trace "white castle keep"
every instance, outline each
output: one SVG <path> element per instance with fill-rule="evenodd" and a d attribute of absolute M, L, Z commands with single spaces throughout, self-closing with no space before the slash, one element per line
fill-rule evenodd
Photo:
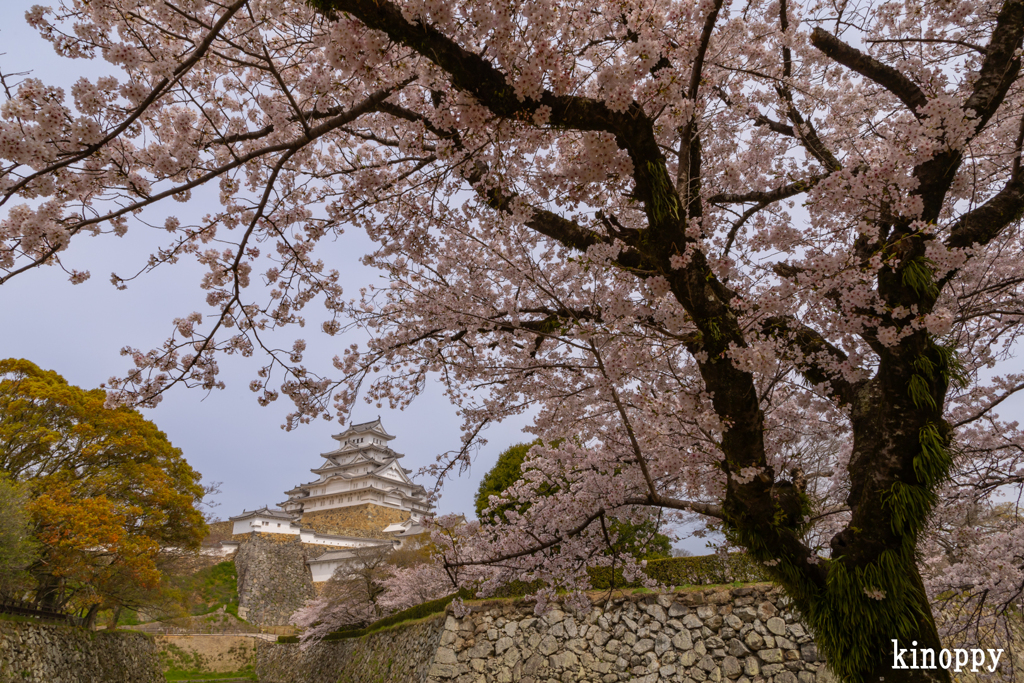
<path fill-rule="evenodd" d="M 355 548 L 386 545 L 400 546 L 410 538 L 423 532 L 422 519 L 430 510 L 425 489 L 410 479 L 411 471 L 402 467 L 398 461 L 405 456 L 392 450 L 388 444 L 396 438 L 386 432 L 379 417 L 374 421 L 351 425 L 343 432 L 332 437 L 340 444 L 333 450 L 322 454 L 324 463 L 311 471 L 318 478 L 286 491 L 287 499 L 276 508 L 262 508 L 230 517 L 233 536 L 252 532 L 297 535 L 302 543 L 326 546 L 324 554 L 308 561 L 314 582 L 325 581 Z M 224 541 L 221 546 L 238 546 L 239 541 Z"/>
<path fill-rule="evenodd" d="M 411 470 L 404 469 L 397 461 L 405 456 L 394 451 L 387 444 L 396 438 L 385 431 L 379 417 L 375 421 L 353 425 L 343 432 L 332 437 L 340 444 L 335 450 L 321 454 L 325 461 L 319 468 L 311 470 L 319 478 L 285 492 L 290 497 L 279 505 L 285 512 L 300 516 L 304 513 L 364 504 L 380 505 L 408 512 L 412 521 L 419 522 L 429 509 L 424 488 L 414 483 L 409 477 Z"/>

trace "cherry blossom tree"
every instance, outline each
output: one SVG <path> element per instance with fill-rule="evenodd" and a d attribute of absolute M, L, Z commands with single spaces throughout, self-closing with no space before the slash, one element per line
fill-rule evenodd
<path fill-rule="evenodd" d="M 380 583 L 390 574 L 387 561 L 391 546 L 373 546 L 353 549 L 320 590 L 315 598 L 308 601 L 292 615 L 290 621 L 304 630 L 300 638 L 304 644 L 313 644 L 332 632 L 346 628 L 361 628 L 384 615 L 377 601 L 385 589 Z"/>
<path fill-rule="evenodd" d="M 811 0 L 640 0 L 624 3 L 601 0 L 312 0 L 312 7 L 293 0 L 64 0 L 54 13 L 35 7 L 27 18 L 65 57 L 105 59 L 123 75 L 78 80 L 69 93 L 30 77 L 8 88 L 0 122 L 0 284 L 41 265 L 65 266 L 73 283 L 90 276 L 61 262 L 82 236 L 149 227 L 167 232 L 167 243 L 145 263 L 111 276 L 115 286 L 185 259 L 203 264 L 207 311 L 181 312 L 161 349 L 125 349 L 135 366 L 113 386 L 112 401 L 153 405 L 174 384 L 217 388 L 219 354 L 265 354 L 252 388 L 263 404 L 286 394 L 296 405 L 287 425 L 347 414 L 357 397 L 401 408 L 438 376 L 465 422 L 461 451 L 437 464 L 439 477 L 465 466 L 487 423 L 531 411 L 534 436 L 559 447 L 537 447 L 520 494 L 533 503 L 496 533 L 448 528 L 448 568 L 465 579 L 544 578 L 571 589 L 585 586 L 585 565 L 602 563 L 608 518 L 629 519 L 652 507 L 707 519 L 769 570 L 804 614 L 833 670 L 845 681 L 950 680 L 944 670 L 891 670 L 891 640 L 942 646 L 928 594 L 952 594 L 974 617 L 952 626 L 980 629 L 1020 603 L 1023 581 L 1018 512 L 992 526 L 983 520 L 1022 485 L 1021 432 L 998 415 L 1024 386 L 1010 361 L 1021 330 L 1024 106 L 1020 77 L 1024 0 L 869 0 L 855 4 Z M 324 246 L 347 228 L 364 229 L 379 246 L 363 260 L 383 271 L 389 283 L 346 300 Z M 304 365 L 305 341 L 281 350 L 270 341 L 272 329 L 305 324 L 315 302 L 314 323 L 331 336 L 359 326 L 373 337 L 365 347 L 346 346 L 327 375 Z M 167 213 L 206 188 L 217 188 L 219 203 L 193 224 Z M 558 495 L 534 495 L 555 482 Z"/>
<path fill-rule="evenodd" d="M 426 553 L 413 557 L 403 551 L 393 551 L 391 546 L 376 546 L 356 550 L 340 565 L 315 598 L 308 601 L 292 615 L 290 621 L 303 629 L 299 639 L 305 648 L 314 644 L 328 635 L 339 630 L 363 627 L 382 617 L 454 593 L 455 589 L 448 574 L 439 562 Z"/>
<path fill-rule="evenodd" d="M 397 566 L 390 568 L 389 574 L 381 583 L 384 590 L 377 602 L 386 613 L 395 613 L 451 594 L 456 591 L 448 574 L 440 563 L 435 561 L 427 561 L 403 567 Z"/>

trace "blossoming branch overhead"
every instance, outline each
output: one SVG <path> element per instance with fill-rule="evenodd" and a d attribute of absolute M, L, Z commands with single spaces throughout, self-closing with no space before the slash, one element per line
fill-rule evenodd
<path fill-rule="evenodd" d="M 63 56 L 105 59 L 119 75 L 78 81 L 69 91 L 12 75 L 0 116 L 0 285 L 65 257 L 88 236 L 156 228 L 167 242 L 143 264 L 126 263 L 110 279 L 127 288 L 137 272 L 198 262 L 206 308 L 176 311 L 159 349 L 125 348 L 132 365 L 111 382 L 111 401 L 155 405 L 175 385 L 218 388 L 221 355 L 257 356 L 251 387 L 261 404 L 286 396 L 295 406 L 286 426 L 348 415 L 357 399 L 403 408 L 436 379 L 464 419 L 464 432 L 433 470 L 440 480 L 468 465 L 487 424 L 527 412 L 537 439 L 519 482 L 503 495 L 500 530 L 476 533 L 472 523 L 438 541 L 451 575 L 492 584 L 525 576 L 574 592 L 587 586 L 587 565 L 616 564 L 614 519 L 636 522 L 665 514 L 720 530 L 779 581 L 808 620 L 832 669 L 846 681 L 949 680 L 948 671 L 891 670 L 892 638 L 940 652 L 946 632 L 1001 648 L 999 620 L 1021 602 L 1024 529 L 1014 503 L 1024 480 L 1024 442 L 1014 411 L 1024 377 L 1008 363 L 1021 330 L 1024 101 L 1020 80 L 1024 0 L 869 1 L 852 8 L 798 0 L 613 2 L 609 0 L 310 0 L 195 1 L 181 6 L 157 0 L 64 1 L 56 10 L 32 9 L 26 18 Z M 364 259 L 384 280 L 344 293 L 331 246 L 344 230 L 364 230 L 377 245 Z M 331 360 L 312 357 L 303 338 L 282 349 L 268 335 L 281 328 L 335 336 L 339 349 Z M 218 195 L 194 221 L 176 209 L 206 189 Z M 356 328 L 371 335 L 361 347 L 345 335 Z M 71 283 L 90 274 L 69 268 Z"/>

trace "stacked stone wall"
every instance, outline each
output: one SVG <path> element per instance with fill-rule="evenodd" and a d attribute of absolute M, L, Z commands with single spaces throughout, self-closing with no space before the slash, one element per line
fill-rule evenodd
<path fill-rule="evenodd" d="M 421 621 L 392 628 L 360 638 L 320 643 L 304 650 L 297 644 L 257 642 L 256 671 L 260 683 L 423 683 L 433 662 L 446 621 L 445 615 L 437 615 Z"/>
<path fill-rule="evenodd" d="M 385 537 L 381 531 L 390 524 L 407 520 L 410 516 L 410 512 L 373 504 L 363 504 L 338 508 L 305 512 L 299 522 L 302 527 L 326 534 L 353 535 L 354 530 L 362 530 L 376 535 L 367 537 Z"/>
<path fill-rule="evenodd" d="M 426 683 L 474 683 L 481 681 L 536 683 L 552 681 L 663 683 L 824 683 L 831 678 L 820 661 L 813 640 L 794 613 L 787 609 L 787 598 L 767 584 L 740 588 L 621 596 L 593 609 L 582 618 L 556 608 L 539 617 L 524 612 L 521 605 L 502 603 L 485 604 L 461 620 L 449 616 Z"/>
<path fill-rule="evenodd" d="M 233 533 L 233 523 L 229 521 L 217 522 L 209 523 L 207 535 L 203 541 L 203 545 L 215 545 L 221 541 L 232 537 Z"/>
<path fill-rule="evenodd" d="M 142 634 L 125 632 L 95 632 L 68 625 L 46 625 L 0 619 L 0 683 L 162 683 L 164 679 L 156 647 L 150 638 Z"/>
<path fill-rule="evenodd" d="M 246 536 L 235 557 L 240 614 L 246 621 L 259 626 L 286 626 L 293 612 L 314 596 L 312 577 L 306 563 L 307 558 L 325 551 L 322 547 L 316 546 L 317 553 L 306 550 L 297 536 L 253 533 Z"/>
<path fill-rule="evenodd" d="M 493 601 L 469 605 L 470 613 L 459 619 L 451 614 L 361 638 L 319 644 L 303 653 L 297 645 L 266 644 L 257 651 L 259 680 L 268 683 L 316 683 L 362 681 L 381 683 L 552 683 L 556 681 L 602 683 L 833 683 L 818 654 L 814 642 L 780 591 L 766 584 L 729 589 L 705 589 L 677 593 L 618 595 L 580 616 L 556 607 L 540 617 L 534 616 L 532 603 L 525 601 Z"/>

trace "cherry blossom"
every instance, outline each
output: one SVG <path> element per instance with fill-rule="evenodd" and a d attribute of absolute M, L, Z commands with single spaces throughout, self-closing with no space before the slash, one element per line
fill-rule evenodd
<path fill-rule="evenodd" d="M 640 565 L 614 556 L 608 518 L 642 521 L 653 513 L 700 521 L 761 562 L 805 613 L 834 672 L 848 682 L 891 677 L 884 652 L 893 637 L 938 648 L 942 637 L 992 637 L 1024 587 L 1016 501 L 1024 481 L 1020 427 L 1003 416 L 1024 386 L 1012 361 L 1021 330 L 1024 97 L 1020 79 L 1024 0 L 878 1 L 849 6 L 804 1 L 659 0 L 655 2 L 438 0 L 195 0 L 182 4 L 154 0 L 64 1 L 54 11 L 35 7 L 26 18 L 63 56 L 106 60 L 119 75 L 77 80 L 69 93 L 32 78 L 8 86 L 0 120 L 0 284 L 41 265 L 56 265 L 85 238 L 153 227 L 167 242 L 147 260 L 110 276 L 114 287 L 184 260 L 201 265 L 207 310 L 172 312 L 167 341 L 157 349 L 124 348 L 131 369 L 111 382 L 110 402 L 154 405 L 175 384 L 217 389 L 222 354 L 262 357 L 251 387 L 262 405 L 286 396 L 295 406 L 288 428 L 319 418 L 346 419 L 357 399 L 401 409 L 438 378 L 464 421 L 461 443 L 431 469 L 440 480 L 468 465 L 489 423 L 528 412 L 537 438 L 525 477 L 504 495 L 518 503 L 499 528 L 439 522 L 434 532 L 449 574 L 486 592 L 509 579 L 541 580 L 578 598 L 593 564 L 622 566 L 626 578 L 643 578 Z M 382 271 L 383 281 L 344 294 L 327 246 L 347 230 L 364 230 L 378 245 L 362 261 Z M 329 371 L 306 359 L 305 341 L 277 349 L 269 332 L 295 326 L 337 336 L 340 348 Z M 187 219 L 175 208 L 208 187 L 217 197 L 199 220 Z M 928 598 L 953 594 L 967 617 L 945 609 L 936 620 Z M 371 336 L 361 347 L 345 337 L 357 327 Z M 66 268 L 72 284 L 89 272 Z M 901 670 L 899 681 L 931 675 Z"/>

